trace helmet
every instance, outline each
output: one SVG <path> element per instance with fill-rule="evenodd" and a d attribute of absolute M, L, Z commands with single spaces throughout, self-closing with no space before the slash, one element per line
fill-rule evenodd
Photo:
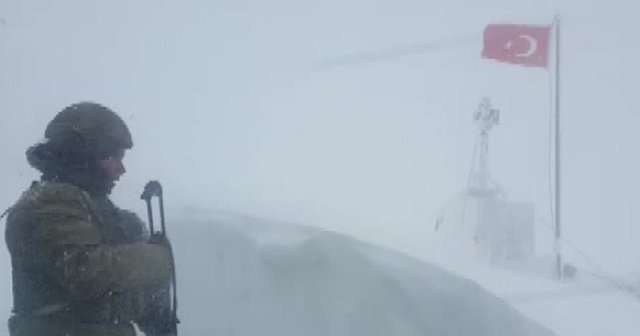
<path fill-rule="evenodd" d="M 122 119 L 112 110 L 102 105 L 91 102 L 81 102 L 69 106 L 60 111 L 48 125 L 45 131 L 45 137 L 49 142 L 69 145 L 70 141 L 76 146 L 80 146 L 89 153 L 101 157 L 105 157 L 114 154 L 116 150 L 128 149 L 133 146 L 132 138 L 128 128 Z"/>

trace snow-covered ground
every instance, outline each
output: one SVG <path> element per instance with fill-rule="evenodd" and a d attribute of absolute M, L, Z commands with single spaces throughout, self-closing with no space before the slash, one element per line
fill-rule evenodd
<path fill-rule="evenodd" d="M 462 274 L 475 281 L 488 290 L 507 301 L 523 314 L 555 331 L 559 335 L 574 336 L 619 335 L 640 335 L 640 300 L 615 287 L 610 282 L 579 272 L 576 279 L 559 282 L 555 280 L 551 268 L 545 273 L 539 270 L 535 274 L 525 271 L 519 272 L 474 264 L 465 266 L 456 266 L 454 272 Z"/>
<path fill-rule="evenodd" d="M 222 334 L 247 335 L 259 330 L 264 334 L 284 332 L 331 335 L 378 334 L 383 335 L 446 335 L 450 332 L 457 335 L 526 335 L 525 331 L 515 332 L 508 327 L 521 328 L 528 324 L 492 296 L 482 293 L 480 287 L 503 299 L 525 316 L 563 336 L 614 335 L 637 335 L 640 331 L 640 302 L 603 281 L 579 274 L 576 280 L 560 283 L 540 270 L 516 272 L 472 263 L 443 263 L 440 267 L 344 236 L 291 225 L 270 223 L 252 218 L 221 215 L 192 223 L 194 230 L 176 232 L 175 238 L 182 260 L 191 260 L 180 265 L 181 284 L 183 288 L 182 304 L 185 323 L 182 327 L 189 335 L 218 330 Z M 199 303 L 195 306 L 188 303 L 192 288 L 202 289 Z M 206 310 L 214 314 L 206 324 L 197 320 Z M 451 274 L 457 274 L 472 280 L 480 286 Z M 237 323 L 240 316 L 246 317 L 245 323 Z M 189 273 L 198 272 L 202 276 L 190 277 Z M 541 330 L 533 334 L 545 335 Z M 202 259 L 201 252 L 209 256 Z"/>
<path fill-rule="evenodd" d="M 249 217 L 219 214 L 172 224 L 170 234 L 173 238 L 177 258 L 181 325 L 181 335 L 451 335 L 466 336 L 558 335 L 565 336 L 611 335 L 637 335 L 640 330 L 640 302 L 602 282 L 587 277 L 562 284 L 540 275 L 525 275 L 475 264 L 450 264 L 442 267 L 336 233 L 286 224 L 278 224 Z M 8 315 L 10 300 L 8 275 L 2 278 L 2 314 Z"/>
<path fill-rule="evenodd" d="M 542 335 L 553 335 L 549 331 L 525 318 L 514 309 L 473 282 L 445 271 L 439 267 L 335 233 L 286 225 L 277 225 L 240 217 L 211 220 L 194 224 L 194 230 L 183 230 L 175 238 L 179 259 L 183 324 L 181 330 L 188 335 L 458 335 Z"/>

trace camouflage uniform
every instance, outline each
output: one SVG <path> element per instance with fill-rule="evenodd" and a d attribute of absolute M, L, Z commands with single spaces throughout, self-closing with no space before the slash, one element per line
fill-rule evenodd
<path fill-rule="evenodd" d="M 4 236 L 11 255 L 13 274 L 14 314 L 8 322 L 11 336 L 50 335 L 135 335 L 133 322 L 151 334 L 157 334 L 158 321 L 163 321 L 168 313 L 168 286 L 173 265 L 166 245 L 148 243 L 144 224 L 132 213 L 119 209 L 111 203 L 108 197 L 113 181 L 105 181 L 92 165 L 93 159 L 107 154 L 113 149 L 131 147 L 130 135 L 121 119 L 108 109 L 94 103 L 84 103 L 74 105 L 62 111 L 44 132 L 49 142 L 34 147 L 28 151 L 29 162 L 44 173 L 42 181 L 34 183 L 20 198 L 10 211 Z M 61 129 L 73 130 L 72 134 L 57 131 Z"/>

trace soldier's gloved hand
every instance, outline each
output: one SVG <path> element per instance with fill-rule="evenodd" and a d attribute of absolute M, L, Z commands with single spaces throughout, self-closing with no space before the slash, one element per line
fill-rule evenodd
<path fill-rule="evenodd" d="M 145 239 L 150 235 L 147 228 L 143 221 L 134 213 L 130 211 L 126 210 L 118 209 L 119 223 L 123 230 L 127 238 L 132 241 L 141 241 Z"/>

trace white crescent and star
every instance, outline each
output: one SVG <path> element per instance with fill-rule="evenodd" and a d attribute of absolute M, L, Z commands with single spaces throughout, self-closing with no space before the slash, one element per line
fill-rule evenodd
<path fill-rule="evenodd" d="M 530 57 L 535 54 L 538 48 L 538 41 L 530 35 L 522 34 L 517 37 L 517 39 L 522 39 L 526 41 L 528 46 L 526 51 L 521 53 L 515 53 L 514 56 L 519 57 Z M 510 50 L 513 46 L 513 40 L 509 40 L 505 45 L 505 49 Z"/>

